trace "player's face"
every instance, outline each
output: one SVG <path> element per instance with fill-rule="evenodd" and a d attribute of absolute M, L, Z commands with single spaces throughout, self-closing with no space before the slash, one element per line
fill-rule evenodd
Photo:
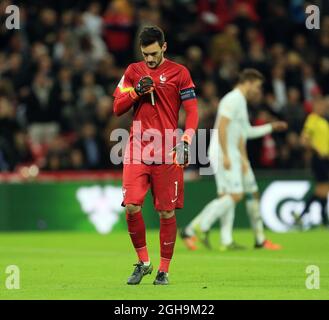
<path fill-rule="evenodd" d="M 165 42 L 161 48 L 159 44 L 160 43 L 156 42 L 152 44 L 141 48 L 142 53 L 145 61 L 148 67 L 153 69 L 159 66 L 163 60 L 164 54 L 165 53 L 167 47 Z"/>
<path fill-rule="evenodd" d="M 260 80 L 257 80 L 249 82 L 248 99 L 249 101 L 257 103 L 261 99 L 262 95 L 262 81 Z"/>

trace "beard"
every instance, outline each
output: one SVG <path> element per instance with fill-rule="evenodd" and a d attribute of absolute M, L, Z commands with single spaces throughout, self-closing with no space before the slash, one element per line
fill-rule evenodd
<path fill-rule="evenodd" d="M 158 61 L 146 62 L 147 66 L 152 69 L 154 69 L 158 67 L 163 60 L 163 53 L 161 53 L 161 56 L 160 56 Z"/>

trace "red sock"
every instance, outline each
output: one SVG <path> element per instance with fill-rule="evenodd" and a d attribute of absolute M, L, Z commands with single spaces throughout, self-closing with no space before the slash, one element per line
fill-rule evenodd
<path fill-rule="evenodd" d="M 176 238 L 177 230 L 176 220 L 176 216 L 174 216 L 168 219 L 160 219 L 160 248 L 161 258 L 160 262 L 159 271 L 168 272 L 171 259 L 173 255 Z"/>
<path fill-rule="evenodd" d="M 144 262 L 149 261 L 148 250 L 147 252 L 146 241 L 146 237 L 145 226 L 143 218 L 141 211 L 138 212 L 134 214 L 130 214 L 126 213 L 126 219 L 128 226 L 128 231 L 137 254 L 140 261 Z"/>

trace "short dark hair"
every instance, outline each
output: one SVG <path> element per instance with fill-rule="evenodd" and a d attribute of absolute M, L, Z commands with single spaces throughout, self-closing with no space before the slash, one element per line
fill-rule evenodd
<path fill-rule="evenodd" d="M 143 28 L 139 35 L 140 45 L 143 47 L 153 44 L 154 42 L 158 42 L 160 46 L 161 47 L 162 47 L 165 41 L 164 33 L 162 29 L 156 26 L 148 26 Z"/>
<path fill-rule="evenodd" d="M 240 84 L 244 83 L 248 81 L 254 81 L 259 80 L 263 82 L 265 81 L 265 78 L 262 73 L 255 69 L 249 68 L 247 68 L 242 71 L 239 76 L 238 83 Z"/>

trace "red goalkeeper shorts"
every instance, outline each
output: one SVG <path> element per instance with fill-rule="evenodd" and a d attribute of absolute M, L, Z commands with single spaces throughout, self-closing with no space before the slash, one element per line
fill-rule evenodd
<path fill-rule="evenodd" d="M 184 199 L 183 169 L 173 164 L 161 164 L 157 165 L 153 164 L 149 165 L 142 163 L 140 164 L 124 164 L 123 171 L 123 200 L 122 205 L 131 204 L 142 206 L 149 187 L 151 187 L 153 198 L 154 206 L 157 211 L 169 211 L 183 207 Z"/>

